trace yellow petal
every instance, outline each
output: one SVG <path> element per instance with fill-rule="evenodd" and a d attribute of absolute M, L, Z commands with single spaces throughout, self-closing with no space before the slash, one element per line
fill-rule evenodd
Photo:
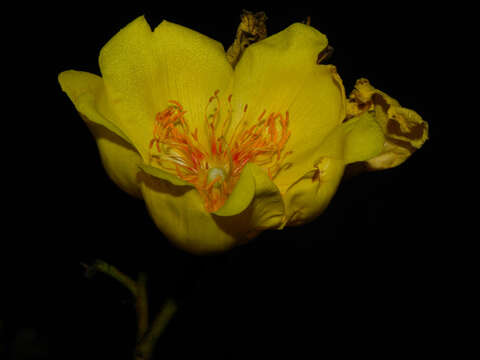
<path fill-rule="evenodd" d="M 142 193 L 148 210 L 156 225 L 167 238 L 175 245 L 187 251 L 197 254 L 226 250 L 234 246 L 236 240 L 235 235 L 224 231 L 218 226 L 209 213 L 205 211 L 202 200 L 196 189 L 185 186 L 176 186 L 165 180 L 142 173 Z"/>
<path fill-rule="evenodd" d="M 95 123 L 87 121 L 86 122 L 90 130 L 94 136 L 99 150 L 101 160 L 104 167 L 111 180 L 125 192 L 134 197 L 141 198 L 141 192 L 137 174 L 139 173 L 138 165 L 142 160 L 138 152 L 127 142 L 115 134 L 104 127 Z"/>
<path fill-rule="evenodd" d="M 69 97 L 88 126 L 95 138 L 103 165 L 107 173 L 114 183 L 130 195 L 137 197 L 141 196 L 139 185 L 136 176 L 138 172 L 137 164 L 142 161 L 139 155 L 129 142 L 127 136 L 116 126 L 114 121 L 111 121 L 111 115 L 106 104 L 102 104 L 103 90 L 103 80 L 96 75 L 84 72 L 70 70 L 61 73 L 58 78 L 60 85 Z"/>
<path fill-rule="evenodd" d="M 265 229 L 279 227 L 284 215 L 284 207 L 281 195 L 278 190 L 268 177 L 263 170 L 253 164 L 248 168 L 255 181 L 255 195 L 246 209 L 237 214 L 230 216 L 220 216 L 206 211 L 199 193 L 191 187 L 174 185 L 168 181 L 142 173 L 142 193 L 151 216 L 158 227 L 170 241 L 181 248 L 190 252 L 200 254 L 226 250 L 236 245 L 248 241 Z"/>
<path fill-rule="evenodd" d="M 317 152 L 320 156 L 315 162 L 314 168 L 305 174 L 290 186 L 284 196 L 286 211 L 286 216 L 284 222 L 286 226 L 299 225 L 312 220 L 322 213 L 326 208 L 335 193 L 343 175 L 345 165 L 353 162 L 367 160 L 379 154 L 383 148 L 384 138 L 381 128 L 371 113 L 365 113 L 336 127 L 317 148 Z"/>
<path fill-rule="evenodd" d="M 95 123 L 103 126 L 117 135 L 130 144 L 130 141 L 123 131 L 116 125 L 114 120 L 108 116 L 108 110 L 105 106 L 101 110 L 99 104 L 101 99 L 104 94 L 103 80 L 99 76 L 86 72 L 70 70 L 59 73 L 58 80 L 62 89 L 68 96 L 73 103 L 78 112 L 83 115 L 89 120 Z"/>
<path fill-rule="evenodd" d="M 193 187 L 193 184 L 183 180 L 178 177 L 160 169 L 159 168 L 148 165 L 141 163 L 137 166 L 146 173 L 154 177 L 165 180 L 176 186 L 186 186 Z"/>
<path fill-rule="evenodd" d="M 211 97 L 218 89 L 224 103 L 230 93 L 233 80 L 233 69 L 227 60 L 223 45 L 219 42 L 188 28 L 164 21 L 154 30 L 155 54 L 156 58 L 162 62 L 158 64 L 162 76 L 160 80 L 166 97 L 164 101 L 172 99 L 182 104 L 187 112 L 186 118 L 192 128 L 198 127 L 200 142 L 206 139 L 205 107 Z"/>
<path fill-rule="evenodd" d="M 223 206 L 218 210 L 214 212 L 215 215 L 222 216 L 230 216 L 238 214 L 245 210 L 252 201 L 255 195 L 255 179 L 250 168 L 255 165 L 251 163 L 246 165 L 243 169 L 241 174 L 232 192 L 227 199 Z"/>
<path fill-rule="evenodd" d="M 276 228 L 280 225 L 284 212 L 284 205 L 281 194 L 276 186 L 271 180 L 265 171 L 253 163 L 248 163 L 243 169 L 242 174 L 233 191 L 222 208 L 212 214 L 216 216 L 230 216 L 240 214 L 243 212 L 242 217 L 250 219 L 248 226 L 256 231 L 249 230 L 250 234 L 262 229 Z"/>
<path fill-rule="evenodd" d="M 318 147 L 317 152 L 319 156 L 310 170 L 291 184 L 283 196 L 286 210 L 283 226 L 297 226 L 313 220 L 325 210 L 336 191 L 342 177 L 345 166 L 344 156 L 345 150 L 345 142 L 347 133 L 344 126 L 340 125 L 335 128 L 324 140 Z"/>
<path fill-rule="evenodd" d="M 147 162 L 148 158 L 148 146 L 152 137 L 155 115 L 166 108 L 169 100 L 179 101 L 188 112 L 187 118 L 190 123 L 203 124 L 205 106 L 215 90 L 226 90 L 232 79 L 232 69 L 227 61 L 221 44 L 192 30 L 164 21 L 152 32 L 144 17 L 139 17 L 114 36 L 101 50 L 99 62 L 102 75 L 104 79 L 108 100 L 114 109 L 118 119 L 117 125 L 132 139 L 132 143 Z M 204 129 L 198 125 L 201 137 Z"/>
<path fill-rule="evenodd" d="M 285 207 L 283 198 L 278 188 L 271 180 L 265 171 L 253 163 L 250 170 L 255 180 L 255 195 L 253 201 L 244 213 L 243 216 L 249 218 L 249 226 L 252 230 L 246 235 L 250 238 L 260 231 L 267 229 L 275 229 L 280 227 L 285 213 Z"/>
<path fill-rule="evenodd" d="M 286 216 L 284 221 L 284 225 L 289 226 L 297 226 L 312 221 L 325 210 L 336 191 L 342 177 L 345 165 L 341 159 L 326 157 L 322 157 L 316 165 L 314 170 L 311 170 L 293 184 L 290 187 L 284 196 L 286 211 Z"/>
<path fill-rule="evenodd" d="M 275 183 L 283 193 L 291 183 L 313 169 L 314 161 L 319 155 L 315 152 L 324 139 L 345 117 L 345 97 L 342 83 L 333 66 L 318 65 L 316 61 L 319 53 L 327 47 L 327 40 L 325 36 L 310 26 L 299 24 L 294 24 L 283 31 L 256 43 L 247 48 L 236 67 L 233 98 L 234 122 L 239 121 L 245 104 L 248 104 L 247 115 L 253 122 L 265 110 L 268 114 L 272 112 L 289 113 L 289 128 L 291 135 L 284 150 L 293 152 L 287 159 L 291 165 L 287 170 L 281 171 L 275 179 Z"/>
<path fill-rule="evenodd" d="M 370 112 L 366 112 L 349 120 L 342 125 L 345 132 L 345 139 L 344 160 L 346 164 L 349 164 L 355 162 L 368 160 L 373 158 L 382 152 L 385 140 L 382 129 L 375 119 L 375 115 Z"/>

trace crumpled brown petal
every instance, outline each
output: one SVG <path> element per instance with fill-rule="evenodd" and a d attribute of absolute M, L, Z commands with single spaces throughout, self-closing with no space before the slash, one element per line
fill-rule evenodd
<path fill-rule="evenodd" d="M 267 18 L 264 12 L 253 13 L 245 10 L 242 11 L 241 18 L 241 22 L 238 26 L 235 39 L 232 45 L 228 49 L 226 53 L 227 59 L 232 66 L 235 67 L 244 51 L 251 44 L 266 38 L 267 36 L 266 22 Z"/>
<path fill-rule="evenodd" d="M 423 120 L 419 114 L 412 110 L 402 107 L 400 103 L 383 92 L 374 88 L 367 79 L 362 78 L 356 81 L 354 90 L 350 94 L 347 104 L 347 112 L 346 121 L 367 111 L 375 113 L 375 117 L 384 132 L 385 140 L 383 151 L 377 156 L 360 164 L 362 169 L 370 171 L 375 170 L 380 170 L 395 167 L 401 164 L 423 145 L 428 138 L 428 123 Z"/>

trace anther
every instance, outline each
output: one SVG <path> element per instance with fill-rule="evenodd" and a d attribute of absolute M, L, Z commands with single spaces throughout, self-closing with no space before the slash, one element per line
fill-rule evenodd
<path fill-rule="evenodd" d="M 225 117 L 221 116 L 221 103 L 218 97 L 219 90 L 215 90 L 214 94 L 207 101 L 204 116 L 207 133 L 205 138 L 199 138 L 199 128 L 190 129 L 188 121 L 185 117 L 186 112 L 178 101 L 170 100 L 167 108 L 156 114 L 153 129 L 153 137 L 149 143 L 150 153 L 150 160 L 163 169 L 194 185 L 204 199 L 206 211 L 212 212 L 221 207 L 230 194 L 246 164 L 252 162 L 264 168 L 272 180 L 282 169 L 286 169 L 288 164 L 281 164 L 292 151 L 283 151 L 291 133 L 288 128 L 289 116 L 288 110 L 284 114 L 276 112 L 268 113 L 264 108 L 257 120 L 249 121 L 247 117 L 248 104 L 244 105 L 240 120 L 231 129 L 232 105 L 231 107 L 232 93 L 227 97 L 228 107 Z"/>

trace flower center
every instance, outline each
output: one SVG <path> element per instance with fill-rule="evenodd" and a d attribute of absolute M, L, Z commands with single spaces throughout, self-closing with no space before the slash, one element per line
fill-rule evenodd
<path fill-rule="evenodd" d="M 272 113 L 266 118 L 266 109 L 261 113 L 256 122 L 247 120 L 247 105 L 244 106 L 242 116 L 233 129 L 231 129 L 232 117 L 231 94 L 228 98 L 228 110 L 226 115 L 222 120 L 220 114 L 220 103 L 217 90 L 207 103 L 205 111 L 205 123 L 207 131 L 207 139 L 202 141 L 198 135 L 198 127 L 192 132 L 185 117 L 186 112 L 178 101 L 170 100 L 168 107 L 156 115 L 153 130 L 153 137 L 150 143 L 150 162 L 163 169 L 194 185 L 203 199 L 207 211 L 214 212 L 222 206 L 232 191 L 239 177 L 244 166 L 249 162 L 253 162 L 265 169 L 272 180 L 282 169 L 284 160 L 291 152 L 282 152 L 291 133 L 288 129 L 289 113 Z"/>
<path fill-rule="evenodd" d="M 216 168 L 210 168 L 207 173 L 207 183 L 209 184 L 213 184 L 213 186 L 217 188 L 221 187 L 221 184 L 225 181 L 226 175 L 224 169 L 215 167 Z"/>

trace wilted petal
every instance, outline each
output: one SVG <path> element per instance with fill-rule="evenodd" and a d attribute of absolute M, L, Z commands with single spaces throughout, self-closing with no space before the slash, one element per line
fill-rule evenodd
<path fill-rule="evenodd" d="M 376 89 L 369 83 L 367 79 L 359 79 L 356 83 L 355 88 L 350 95 L 347 107 L 347 119 L 369 111 L 374 114 L 376 120 L 381 127 L 385 137 L 385 142 L 382 151 L 376 156 L 365 162 L 367 170 L 378 170 L 390 168 L 400 165 L 418 149 L 421 147 L 428 138 L 428 123 L 423 120 L 415 111 L 402 107 L 400 103 L 383 92 Z"/>

